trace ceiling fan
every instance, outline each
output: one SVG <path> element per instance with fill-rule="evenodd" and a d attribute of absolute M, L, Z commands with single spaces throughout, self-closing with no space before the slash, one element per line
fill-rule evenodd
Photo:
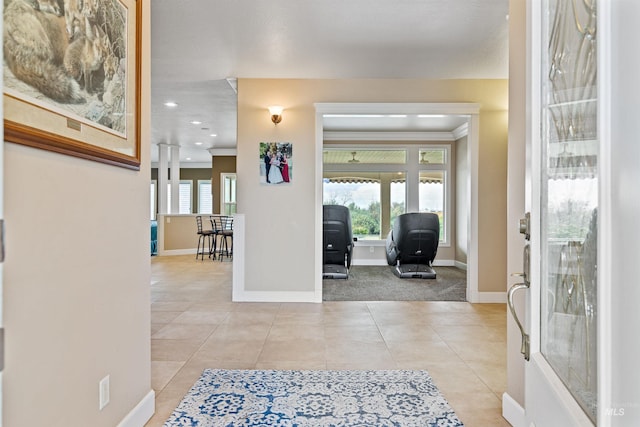
<path fill-rule="evenodd" d="M 358 152 L 353 151 L 352 153 L 351 151 L 352 159 L 347 162 L 351 163 L 359 163 L 360 161 L 355 158 L 355 157 L 357 153 Z"/>
<path fill-rule="evenodd" d="M 425 159 L 425 155 L 428 154 L 424 151 L 420 153 L 421 155 L 420 163 L 422 164 L 426 163 L 430 163 L 429 160 Z"/>

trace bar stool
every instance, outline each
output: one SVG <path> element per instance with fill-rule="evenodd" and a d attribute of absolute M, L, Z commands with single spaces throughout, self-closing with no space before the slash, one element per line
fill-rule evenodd
<path fill-rule="evenodd" d="M 207 230 L 203 229 L 202 220 L 202 216 L 196 216 L 197 229 L 197 233 L 199 237 L 198 242 L 198 247 L 196 255 L 196 260 L 200 255 L 202 260 L 204 259 L 205 249 L 205 240 L 207 240 L 208 246 L 208 256 L 211 257 L 212 249 L 212 236 L 214 236 L 214 230 Z"/>
<path fill-rule="evenodd" d="M 219 220 L 220 215 L 210 215 L 209 218 L 212 227 L 213 235 L 212 251 L 211 252 L 213 260 L 216 258 L 217 246 L 218 237 L 221 232 L 221 224 Z"/>
<path fill-rule="evenodd" d="M 215 235 L 220 237 L 220 248 L 218 252 L 221 262 L 223 258 L 223 255 L 229 258 L 233 256 L 233 217 L 221 215 L 219 216 L 212 216 L 211 218 L 215 234 Z M 229 249 L 229 242 L 230 241 L 231 246 Z"/>

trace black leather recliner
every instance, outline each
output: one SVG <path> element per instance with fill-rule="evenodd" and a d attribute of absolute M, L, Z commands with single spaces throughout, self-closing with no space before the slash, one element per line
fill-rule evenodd
<path fill-rule="evenodd" d="M 336 279 L 347 279 L 352 257 L 353 247 L 353 239 L 350 212 L 347 207 L 338 205 L 323 205 L 323 278 Z"/>
<path fill-rule="evenodd" d="M 432 269 L 432 264 L 437 252 L 439 240 L 439 217 L 433 213 L 407 213 L 398 216 L 395 220 L 392 229 L 387 236 L 386 245 L 386 253 L 388 265 L 395 266 L 393 271 L 396 276 L 403 278 L 413 278 L 436 279 L 436 272 Z"/>

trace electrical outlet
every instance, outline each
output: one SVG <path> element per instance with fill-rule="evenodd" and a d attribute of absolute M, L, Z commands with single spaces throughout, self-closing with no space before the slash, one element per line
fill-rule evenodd
<path fill-rule="evenodd" d="M 105 376 L 99 383 L 99 409 L 101 410 L 109 403 L 110 399 L 110 379 L 109 375 Z"/>

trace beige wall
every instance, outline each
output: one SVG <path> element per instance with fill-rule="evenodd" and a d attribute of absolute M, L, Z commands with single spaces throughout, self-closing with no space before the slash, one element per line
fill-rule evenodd
<path fill-rule="evenodd" d="M 500 111 L 486 111 L 482 110 L 480 114 L 480 134 L 478 198 L 478 229 L 479 291 L 502 292 L 507 292 L 506 267 L 506 218 L 507 140 L 508 114 L 506 110 Z"/>
<path fill-rule="evenodd" d="M 160 245 L 160 256 L 164 251 L 179 250 L 189 250 L 193 249 L 193 254 L 198 246 L 199 237 L 197 234 L 196 214 L 191 215 L 158 215 L 159 227 L 162 226 L 162 233 L 159 233 Z M 203 229 L 211 230 L 212 226 L 208 215 L 203 215 Z"/>
<path fill-rule="evenodd" d="M 3 375 L 3 425 L 10 427 L 28 426 L 67 427 L 71 425 L 114 427 L 150 392 L 150 353 L 149 172 L 149 21 L 149 2 L 144 2 L 142 169 L 137 172 L 8 143 L 5 144 L 5 183 L 4 196 L 7 255 L 4 266 L 4 325 L 6 329 L 6 363 Z M 98 383 L 105 375 L 110 375 L 110 402 L 101 412 L 98 408 Z"/>
<path fill-rule="evenodd" d="M 314 241 L 316 191 L 319 187 L 316 181 L 315 124 L 315 102 L 460 102 L 480 104 L 479 235 L 479 292 L 506 292 L 506 163 L 508 82 L 504 80 L 305 80 L 280 79 L 238 79 L 238 145 L 237 162 L 238 184 L 238 212 L 246 214 L 246 234 L 251 243 L 245 250 L 246 264 L 252 267 L 245 272 L 245 289 L 251 291 L 314 291 L 315 248 L 322 243 Z M 292 184 L 284 186 L 266 186 L 259 183 L 258 145 L 259 141 L 283 141 L 292 143 L 296 171 Z M 284 105 L 283 121 L 275 127 L 269 119 L 267 107 L 274 104 Z M 276 270 L 282 265 L 287 265 L 287 275 L 265 273 Z"/>

